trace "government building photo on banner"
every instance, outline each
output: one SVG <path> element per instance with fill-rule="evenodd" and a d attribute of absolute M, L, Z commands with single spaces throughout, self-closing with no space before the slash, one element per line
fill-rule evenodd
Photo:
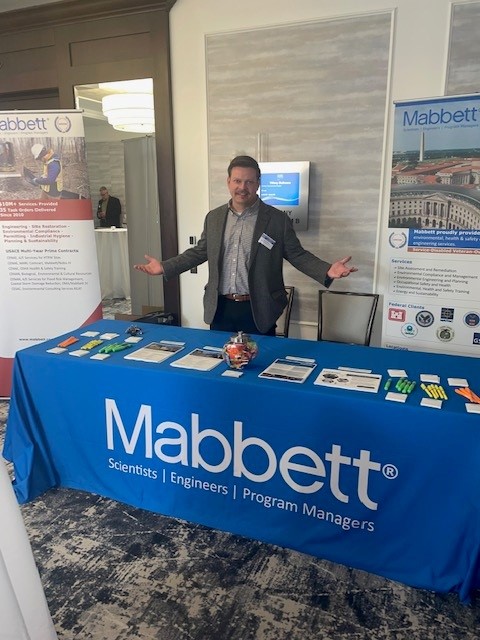
<path fill-rule="evenodd" d="M 388 226 L 384 241 L 387 254 L 388 282 L 383 328 L 383 346 L 389 347 L 464 355 L 480 355 L 480 98 L 477 94 L 395 103 L 394 134 Z"/>

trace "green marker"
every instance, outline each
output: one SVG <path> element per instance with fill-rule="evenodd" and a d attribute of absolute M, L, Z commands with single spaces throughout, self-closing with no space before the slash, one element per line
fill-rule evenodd
<path fill-rule="evenodd" d="M 387 391 L 389 390 L 392 380 L 390 377 L 386 382 L 384 386 L 384 390 Z"/>
<path fill-rule="evenodd" d="M 406 393 L 409 394 L 412 392 L 416 384 L 415 380 L 414 382 L 413 380 L 408 386 L 406 390 Z"/>

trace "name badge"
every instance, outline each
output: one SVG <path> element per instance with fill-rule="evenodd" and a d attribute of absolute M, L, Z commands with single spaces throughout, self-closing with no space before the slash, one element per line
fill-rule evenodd
<path fill-rule="evenodd" d="M 270 250 L 272 249 L 276 242 L 276 241 L 267 235 L 267 234 L 263 233 L 259 240 L 259 243 L 263 245 L 269 249 Z"/>

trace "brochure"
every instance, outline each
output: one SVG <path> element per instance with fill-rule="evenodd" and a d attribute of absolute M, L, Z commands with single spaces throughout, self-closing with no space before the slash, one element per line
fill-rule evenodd
<path fill-rule="evenodd" d="M 133 352 L 129 353 L 123 358 L 141 361 L 158 363 L 162 362 L 184 348 L 184 343 L 171 343 L 161 341 L 163 342 L 153 342 Z"/>
<path fill-rule="evenodd" d="M 279 380 L 288 382 L 303 383 L 311 373 L 316 366 L 315 362 L 306 362 L 305 360 L 297 361 L 291 358 L 281 358 L 277 359 L 258 375 L 261 378 L 266 378 Z"/>
<path fill-rule="evenodd" d="M 219 365 L 223 360 L 222 351 L 220 350 L 211 350 L 204 348 L 196 348 L 190 353 L 175 361 L 170 363 L 171 366 L 183 368 L 193 369 L 201 371 L 209 371 Z"/>
<path fill-rule="evenodd" d="M 378 374 L 356 373 L 349 371 L 337 369 L 322 369 L 313 384 L 360 391 L 376 393 L 378 391 L 382 376 Z"/>

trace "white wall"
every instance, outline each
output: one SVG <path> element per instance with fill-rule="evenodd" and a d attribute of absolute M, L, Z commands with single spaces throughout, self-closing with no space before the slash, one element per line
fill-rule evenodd
<path fill-rule="evenodd" d="M 170 14 L 174 126 L 178 216 L 179 246 L 181 251 L 187 248 L 190 235 L 200 236 L 204 217 L 208 209 L 208 179 L 205 38 L 207 34 L 238 31 L 263 27 L 393 10 L 395 15 L 392 37 L 390 94 L 386 110 L 384 167 L 390 164 L 392 129 L 393 101 L 444 95 L 446 63 L 452 2 L 448 0 L 361 0 L 301 0 L 294 2 L 287 0 L 245 0 L 238 2 L 231 0 L 177 0 Z M 202 265 L 196 275 L 188 273 L 181 276 L 182 325 L 203 327 L 202 295 L 207 278 L 206 266 Z M 379 200 L 379 220 L 388 209 L 388 175 L 384 190 Z M 300 328 L 301 337 L 313 337 L 307 328 L 303 333 Z M 225 202 L 229 196 L 225 187 Z"/>

